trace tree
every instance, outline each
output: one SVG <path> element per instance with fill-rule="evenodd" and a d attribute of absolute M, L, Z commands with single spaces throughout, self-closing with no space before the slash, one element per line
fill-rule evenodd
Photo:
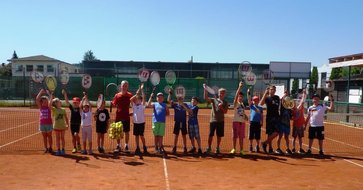
<path fill-rule="evenodd" d="M 90 61 L 99 61 L 99 59 L 97 59 L 92 51 L 93 50 L 89 50 L 86 52 L 85 53 L 83 57 L 83 61 L 81 62 Z"/>
<path fill-rule="evenodd" d="M 315 84 L 315 89 L 313 90 L 316 90 L 318 81 L 318 70 L 316 66 L 314 66 L 312 70 L 312 72 L 309 83 L 310 83 L 310 88 L 312 88 L 312 84 Z"/>
<path fill-rule="evenodd" d="M 341 68 L 333 68 L 330 75 L 329 79 L 331 80 L 338 79 L 341 77 Z"/>
<path fill-rule="evenodd" d="M 299 86 L 299 80 L 296 78 L 295 78 L 292 83 L 292 86 L 291 95 L 295 96 L 298 92 Z"/>
<path fill-rule="evenodd" d="M 0 68 L 0 76 L 12 76 L 11 67 L 11 63 L 7 64 L 3 63 L 2 64 Z"/>

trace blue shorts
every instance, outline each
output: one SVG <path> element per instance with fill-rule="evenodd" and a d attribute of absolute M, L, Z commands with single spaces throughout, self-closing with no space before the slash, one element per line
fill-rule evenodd
<path fill-rule="evenodd" d="M 189 138 L 191 139 L 195 139 L 193 138 L 197 139 L 200 139 L 199 127 L 198 124 L 190 124 L 188 125 L 189 129 Z"/>
<path fill-rule="evenodd" d="M 284 124 L 281 124 L 280 122 L 279 127 L 279 134 L 289 135 L 290 133 L 290 126 L 288 126 Z"/>
<path fill-rule="evenodd" d="M 39 131 L 47 133 L 47 132 L 51 132 L 53 129 L 53 128 L 52 124 L 48 125 L 40 125 L 39 127 Z"/>

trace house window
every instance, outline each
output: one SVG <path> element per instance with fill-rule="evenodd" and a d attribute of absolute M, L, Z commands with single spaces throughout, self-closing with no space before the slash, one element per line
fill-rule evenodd
<path fill-rule="evenodd" d="M 47 72 L 54 72 L 54 68 L 53 65 L 47 65 Z"/>
<path fill-rule="evenodd" d="M 22 72 L 23 70 L 23 65 L 17 65 L 16 68 L 16 72 Z"/>
<path fill-rule="evenodd" d="M 32 72 L 33 70 L 33 65 L 26 65 L 26 71 L 28 72 Z"/>
<path fill-rule="evenodd" d="M 44 66 L 42 65 L 37 65 L 37 69 L 35 69 L 39 72 L 44 72 Z"/>

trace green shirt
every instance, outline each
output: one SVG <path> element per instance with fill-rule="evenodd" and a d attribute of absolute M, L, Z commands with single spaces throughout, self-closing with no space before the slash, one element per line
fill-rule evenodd
<path fill-rule="evenodd" d="M 62 130 L 66 129 L 65 116 L 66 112 L 64 108 L 58 108 L 52 107 L 52 110 L 53 122 L 54 120 L 53 124 L 53 128 L 55 129 Z"/>
<path fill-rule="evenodd" d="M 224 104 L 221 106 L 226 110 L 228 109 L 228 105 L 227 101 L 223 100 L 221 100 L 218 98 L 210 98 L 212 104 L 211 117 L 210 122 L 223 122 L 224 120 L 224 112 L 218 108 L 218 104 L 220 103 Z"/>

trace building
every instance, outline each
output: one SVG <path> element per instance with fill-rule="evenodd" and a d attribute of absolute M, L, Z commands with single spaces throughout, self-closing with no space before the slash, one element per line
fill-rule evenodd
<path fill-rule="evenodd" d="M 75 65 L 70 64 L 53 58 L 42 55 L 31 56 L 27 57 L 18 58 L 15 52 L 12 58 L 8 60 L 12 65 L 12 76 L 30 76 L 32 71 L 37 71 L 42 72 L 45 76 L 48 75 L 58 76 L 61 70 L 68 70 L 69 73 L 79 73 L 79 68 Z"/>

